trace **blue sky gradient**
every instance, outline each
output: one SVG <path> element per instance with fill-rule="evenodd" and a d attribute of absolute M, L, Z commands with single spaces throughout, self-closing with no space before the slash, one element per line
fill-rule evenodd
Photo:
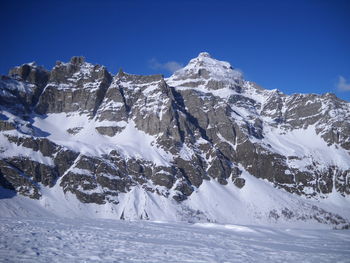
<path fill-rule="evenodd" d="M 122 67 L 126 72 L 136 74 L 148 74 L 161 73 L 168 77 L 178 65 L 184 65 L 201 51 L 207 51 L 214 57 L 221 60 L 229 61 L 233 66 L 242 70 L 247 80 L 251 80 L 268 89 L 278 89 L 285 93 L 317 93 L 334 92 L 341 98 L 350 101 L 350 1 L 343 0 L 267 1 L 153 1 L 115 1 L 109 0 L 47 1 L 35 0 L 29 1 L 1 0 L 0 21 L 2 28 L 0 46 L 1 55 L 0 66 L 0 74 L 6 74 L 10 67 L 32 61 L 51 69 L 57 60 L 68 61 L 72 56 L 79 55 L 85 56 L 88 62 L 105 65 L 114 74 Z"/>

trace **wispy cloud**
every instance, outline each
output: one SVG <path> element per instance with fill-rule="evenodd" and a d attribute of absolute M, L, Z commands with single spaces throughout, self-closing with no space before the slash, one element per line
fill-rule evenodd
<path fill-rule="evenodd" d="M 170 72 L 171 73 L 172 73 L 179 69 L 183 67 L 183 64 L 180 63 L 175 61 L 170 61 L 163 63 L 160 62 L 156 59 L 154 58 L 150 60 L 149 63 L 150 68 L 156 70 L 165 70 Z"/>
<path fill-rule="evenodd" d="M 340 91 L 350 91 L 350 84 L 343 76 L 339 76 L 337 84 L 337 89 Z"/>

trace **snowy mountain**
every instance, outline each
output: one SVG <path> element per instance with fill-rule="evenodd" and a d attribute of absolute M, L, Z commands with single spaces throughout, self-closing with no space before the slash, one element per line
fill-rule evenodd
<path fill-rule="evenodd" d="M 218 61 L 205 52 L 200 54 L 166 80 L 162 75 L 143 76 L 128 74 L 122 71 L 114 76 L 103 66 L 89 64 L 81 57 L 73 57 L 69 63 L 60 62 L 50 71 L 31 63 L 11 69 L 8 76 L 0 76 L 0 183 L 1 187 L 0 208 L 7 215 L 26 215 L 57 214 L 72 217 L 86 217 L 180 221 L 205 221 L 225 223 L 307 225 L 323 224 L 328 227 L 348 228 L 350 223 L 350 103 L 339 99 L 333 94 L 299 94 L 287 95 L 277 90 L 266 90 L 247 80 L 227 62 Z"/>

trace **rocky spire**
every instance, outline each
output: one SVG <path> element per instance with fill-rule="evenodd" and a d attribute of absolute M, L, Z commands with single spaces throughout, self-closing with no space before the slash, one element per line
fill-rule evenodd
<path fill-rule="evenodd" d="M 76 65 L 80 65 L 84 63 L 85 61 L 85 57 L 81 56 L 73 56 L 70 61 L 70 63 Z"/>

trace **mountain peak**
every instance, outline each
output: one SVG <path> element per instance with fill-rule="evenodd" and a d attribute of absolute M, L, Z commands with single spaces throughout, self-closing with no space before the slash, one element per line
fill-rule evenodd
<path fill-rule="evenodd" d="M 199 53 L 198 57 L 207 57 L 211 58 L 211 55 L 207 52 L 202 52 L 200 53 Z"/>
<path fill-rule="evenodd" d="M 221 81 L 233 81 L 237 80 L 242 79 L 242 73 L 239 71 L 234 69 L 229 62 L 223 61 L 218 60 L 214 58 L 207 52 L 202 52 L 195 58 L 191 59 L 187 66 L 175 72 L 173 76 L 170 78 L 171 80 L 192 79 L 209 79 Z"/>
<path fill-rule="evenodd" d="M 85 61 L 85 57 L 81 56 L 73 56 L 70 61 L 71 64 L 80 65 L 84 63 Z"/>

